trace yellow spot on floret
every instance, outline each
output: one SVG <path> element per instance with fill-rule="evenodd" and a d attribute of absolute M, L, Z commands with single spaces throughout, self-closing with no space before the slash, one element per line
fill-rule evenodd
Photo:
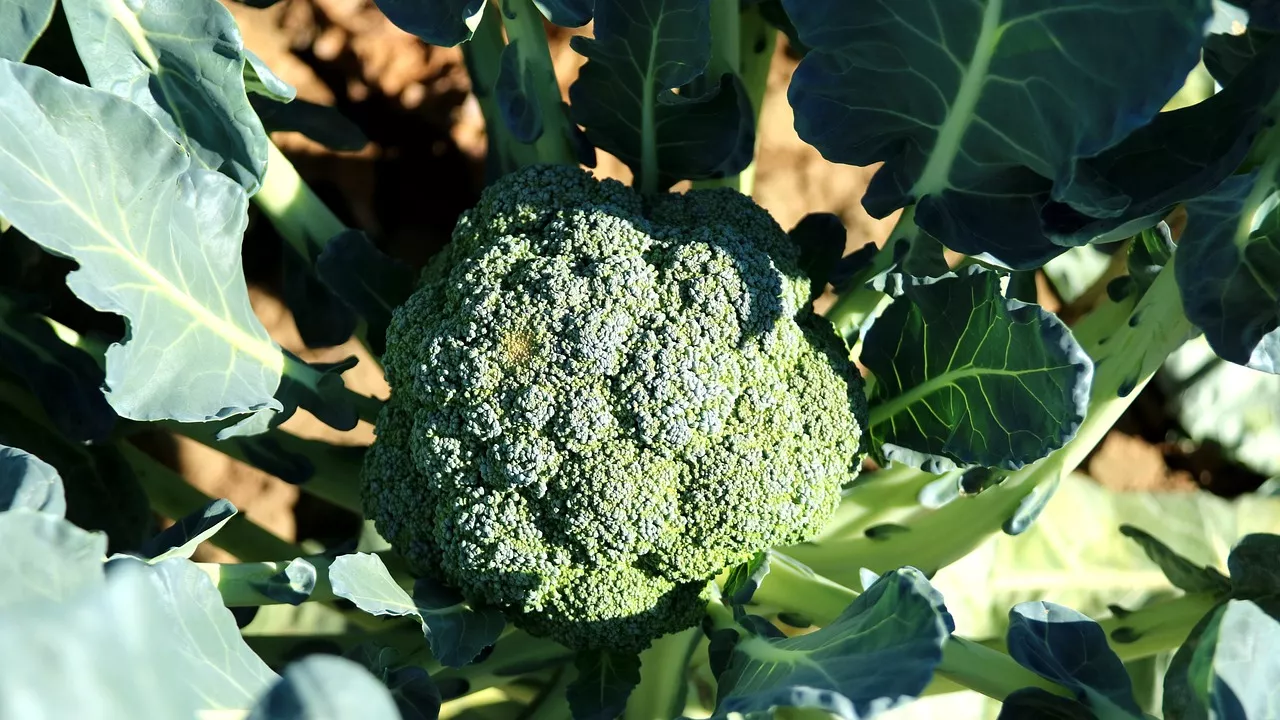
<path fill-rule="evenodd" d="M 509 365 L 528 365 L 532 360 L 535 352 L 536 340 L 534 334 L 526 329 L 512 329 L 503 332 L 499 342 L 500 357 Z"/>

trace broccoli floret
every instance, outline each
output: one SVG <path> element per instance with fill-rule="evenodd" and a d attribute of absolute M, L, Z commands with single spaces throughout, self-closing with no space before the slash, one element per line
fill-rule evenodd
<path fill-rule="evenodd" d="M 536 166 L 511 174 L 486 189 L 478 205 L 460 218 L 450 244 L 424 271 L 415 294 L 393 314 L 384 362 L 392 392 L 363 471 L 365 509 L 380 531 L 419 573 L 433 573 L 477 603 L 502 607 L 518 626 L 576 648 L 643 649 L 653 638 L 697 624 L 704 613 L 707 580 L 765 548 L 804 541 L 818 531 L 836 507 L 841 487 L 858 473 L 867 408 L 861 379 L 831 327 L 809 309 L 809 283 L 797 267 L 797 250 L 767 212 L 733 189 L 701 190 L 646 199 L 625 186 L 567 166 Z"/>

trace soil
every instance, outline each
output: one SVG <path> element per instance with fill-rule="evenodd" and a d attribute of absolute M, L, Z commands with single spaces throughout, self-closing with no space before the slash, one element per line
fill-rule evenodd
<path fill-rule="evenodd" d="M 267 9 L 253 9 L 224 0 L 240 25 L 246 44 L 307 101 L 333 106 L 358 125 L 372 142 L 359 152 L 333 152 L 295 133 L 278 133 L 273 137 L 303 176 L 344 221 L 367 231 L 385 250 L 418 268 L 447 241 L 458 214 L 473 203 L 479 192 L 485 146 L 483 122 L 458 49 L 430 47 L 390 24 L 369 0 L 284 0 Z M 896 218 L 874 219 L 864 211 L 859 200 L 876 169 L 831 164 L 796 136 L 784 90 L 796 63 L 782 41 L 771 76 L 762 119 L 756 198 L 787 229 L 809 212 L 833 212 L 845 220 L 850 250 L 869 242 L 882 243 Z M 1120 490 L 1191 491 L 1201 487 L 1230 496 L 1257 486 L 1262 480 L 1206 451 L 1170 441 L 1179 435 L 1152 389 L 1147 391 L 1082 467 L 1101 483 Z M 320 537 L 354 520 L 276 479 L 195 444 L 156 438 L 149 448 L 211 495 L 228 497 L 257 521 L 286 538 Z M 337 360 L 351 353 L 353 345 L 311 351 L 303 346 L 290 314 L 279 299 L 280 241 L 268 223 L 254 221 L 245 242 L 245 259 L 255 307 L 274 337 L 286 348 L 309 360 Z M 292 432 L 360 445 L 373 438 L 368 425 L 340 434 L 303 415 L 286 424 Z M 572 32 L 554 29 L 550 41 L 560 77 L 570 79 L 581 60 L 567 45 Z M 376 371 L 366 362 L 347 375 L 349 385 L 382 396 L 387 389 Z M 596 174 L 627 179 L 630 172 L 615 159 L 601 155 Z M 1052 310 L 1060 304 L 1042 281 L 1042 302 Z"/>

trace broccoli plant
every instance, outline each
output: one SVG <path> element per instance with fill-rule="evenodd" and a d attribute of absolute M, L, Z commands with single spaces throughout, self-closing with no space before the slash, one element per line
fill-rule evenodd
<path fill-rule="evenodd" d="M 578 719 L 966 717 L 956 699 L 981 701 L 974 718 L 1271 718 L 1280 675 L 1280 501 L 1265 492 L 1228 502 L 1199 492 L 1175 498 L 1105 491 L 1076 472 L 1168 361 L 1191 343 L 1242 372 L 1280 374 L 1280 12 L 1269 0 L 377 0 L 389 20 L 432 46 L 460 47 L 487 132 L 483 188 L 443 249 L 419 268 L 387 253 L 384 239 L 341 220 L 273 142 L 271 132 L 295 130 L 340 150 L 363 145 L 358 127 L 305 101 L 246 46 L 230 11 L 216 0 L 4 0 L 0 9 L 0 518 L 0 718 L 573 718 Z M 851 252 L 841 219 L 818 209 L 785 229 L 754 199 L 759 121 L 782 44 L 799 59 L 786 91 L 797 134 L 828 162 L 877 167 L 860 202 L 873 217 L 895 219 L 887 240 Z M 275 475 L 349 523 L 302 542 L 279 536 L 167 465 L 154 440 L 175 437 Z M 307 349 L 350 349 L 337 363 L 284 349 L 251 303 L 241 246 L 251 219 L 274 227 L 290 274 L 285 298 Z M 293 431 L 300 410 L 337 432 L 372 428 L 372 444 L 329 443 Z M 569 29 L 582 66 L 568 79 L 551 61 L 549 25 Z M 375 366 L 390 390 L 383 398 L 347 386 L 356 363 Z M 625 183 L 591 171 L 606 152 L 629 170 Z M 1069 301 L 1056 313 L 1041 303 L 1044 280 Z"/>

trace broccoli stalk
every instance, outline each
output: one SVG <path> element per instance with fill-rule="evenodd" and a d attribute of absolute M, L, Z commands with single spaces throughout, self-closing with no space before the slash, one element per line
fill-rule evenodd
<path fill-rule="evenodd" d="M 541 111 L 543 131 L 534 143 L 538 162 L 576 165 L 578 160 L 571 141 L 571 129 L 552 61 L 542 15 L 529 0 L 501 0 L 500 15 L 507 34 L 509 44 L 514 47 L 522 76 L 529 73 L 534 83 L 533 91 Z"/>
<path fill-rule="evenodd" d="M 923 472 L 904 472 L 885 488 L 873 478 L 847 492 L 842 502 L 854 508 L 854 512 L 841 512 L 840 526 L 828 529 L 827 542 L 792 546 L 787 552 L 819 573 L 843 584 L 856 584 L 860 567 L 879 572 L 909 564 L 930 573 L 963 557 L 1007 523 L 1034 492 L 1050 492 L 1062 474 L 1074 470 L 1097 445 L 1170 354 L 1195 333 L 1184 314 L 1174 272 L 1175 255 L 1141 297 L 1135 292 L 1120 300 L 1108 300 L 1083 319 L 1073 331 L 1096 364 L 1089 413 L 1074 439 L 1048 457 L 1012 473 L 999 484 L 971 497 L 961 497 L 938 509 L 915 508 L 893 519 L 893 532 L 876 533 L 855 508 L 881 508 L 878 498 L 887 492 L 905 496 L 938 478 Z M 863 528 L 862 537 L 852 536 L 850 529 Z M 864 494 L 874 497 L 869 502 L 861 499 Z"/>

